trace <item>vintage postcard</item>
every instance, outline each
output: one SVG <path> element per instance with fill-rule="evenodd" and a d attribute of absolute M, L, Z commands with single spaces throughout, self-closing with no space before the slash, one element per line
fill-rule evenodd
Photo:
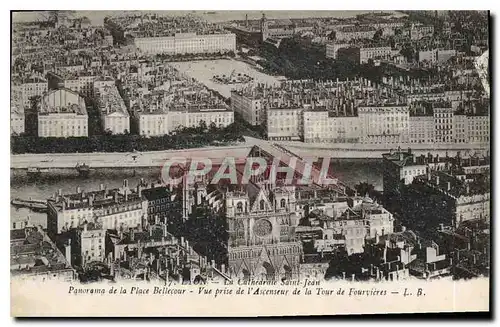
<path fill-rule="evenodd" d="M 11 167 L 10 268 L 12 317 L 52 316 L 239 317 L 411 313 L 490 312 L 490 193 L 490 145 L 491 141 L 489 51 L 490 18 L 488 11 L 24 11 L 11 13 Z"/>

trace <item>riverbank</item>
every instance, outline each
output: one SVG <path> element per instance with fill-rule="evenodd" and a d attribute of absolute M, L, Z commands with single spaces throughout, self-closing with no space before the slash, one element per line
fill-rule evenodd
<path fill-rule="evenodd" d="M 108 168 L 130 168 L 153 167 L 162 167 L 167 159 L 176 158 L 200 158 L 221 159 L 230 156 L 239 157 L 245 157 L 251 148 L 251 145 L 243 143 L 238 145 L 215 147 L 198 148 L 179 150 L 151 151 L 147 152 L 117 153 L 60 153 L 38 154 L 29 154 L 11 155 L 11 169 L 26 169 L 35 167 L 42 169 L 74 169 L 77 163 L 84 163 L 88 165 L 93 169 Z"/>
<path fill-rule="evenodd" d="M 289 141 L 276 141 L 276 143 L 286 148 L 293 153 L 302 157 L 323 157 L 327 156 L 332 158 L 347 159 L 381 159 L 383 154 L 388 152 L 397 150 L 398 145 L 391 146 L 384 144 L 383 145 L 335 143 L 308 143 Z M 399 144 L 401 150 L 406 151 L 410 148 L 412 152 L 418 155 L 430 153 L 434 154 L 455 156 L 460 151 L 463 156 L 471 155 L 477 152 L 485 154 L 490 150 L 490 144 Z"/>
<path fill-rule="evenodd" d="M 11 170 L 10 181 L 10 193 L 11 199 L 18 198 L 27 198 L 46 199 L 53 196 L 60 188 L 63 194 L 75 193 L 77 188 L 86 191 L 98 190 L 101 183 L 111 189 L 121 187 L 125 178 L 131 187 L 136 187 L 142 178 L 149 183 L 158 181 L 161 171 L 159 167 L 151 167 L 149 168 L 101 168 L 91 172 L 88 178 L 81 176 L 74 170 L 69 169 L 65 170 L 53 170 L 47 173 L 42 173 L 38 178 L 31 178 L 22 170 Z M 344 159 L 335 159 L 330 162 L 332 175 L 349 185 L 354 185 L 361 182 L 365 182 L 374 185 L 377 190 L 382 190 L 383 186 L 382 176 L 383 172 L 382 160 Z M 17 208 L 11 205 L 10 216 L 11 223 L 25 220 L 29 215 L 33 224 L 47 227 L 47 214 L 35 212 L 25 208 Z"/>
<path fill-rule="evenodd" d="M 72 174 L 77 163 L 85 163 L 93 169 L 102 169 L 106 168 L 117 169 L 129 169 L 155 167 L 162 167 L 167 159 L 176 158 L 206 158 L 216 160 L 220 160 L 227 157 L 245 158 L 254 144 L 268 141 L 258 140 L 250 137 L 246 137 L 247 142 L 238 145 L 187 149 L 183 150 L 172 150 L 131 153 L 111 153 L 33 154 L 11 155 L 11 170 L 24 170 L 35 167 L 42 169 L 66 169 Z M 385 145 L 345 144 L 325 144 L 279 141 L 273 142 L 279 144 L 300 157 L 327 157 L 341 159 L 381 159 L 383 154 L 390 151 L 392 147 Z M 489 144 L 401 144 L 401 149 L 406 151 L 410 147 L 413 153 L 418 155 L 425 154 L 429 152 L 443 156 L 447 154 L 454 157 L 459 150 L 463 156 L 477 152 L 486 153 L 489 149 Z M 398 145 L 394 145 L 391 150 L 396 150 Z"/>

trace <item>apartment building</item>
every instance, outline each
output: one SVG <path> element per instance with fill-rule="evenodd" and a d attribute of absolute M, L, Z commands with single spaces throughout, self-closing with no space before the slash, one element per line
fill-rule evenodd
<path fill-rule="evenodd" d="M 360 134 L 361 142 L 365 144 L 390 144 L 409 143 L 409 109 L 406 105 L 390 104 L 384 105 L 365 105 L 359 106 L 358 111 L 361 132 Z"/>
<path fill-rule="evenodd" d="M 134 42 L 135 46 L 144 53 L 153 54 L 169 54 L 173 55 L 178 54 L 191 54 L 214 53 L 225 53 L 237 50 L 236 49 L 236 35 L 232 33 L 196 34 L 198 33 L 176 33 L 170 36 L 156 37 L 135 37 Z"/>
<path fill-rule="evenodd" d="M 118 91 L 117 87 L 113 83 L 113 85 L 96 86 L 94 91 L 101 121 L 102 127 L 105 132 L 110 132 L 113 134 L 123 134 L 130 131 L 130 117 L 124 102 Z"/>
<path fill-rule="evenodd" d="M 95 72 L 89 71 L 84 71 L 82 66 L 82 70 L 78 70 L 74 71 L 58 70 L 57 73 L 53 72 L 49 72 L 48 75 L 49 84 L 51 88 L 63 88 L 71 90 L 85 97 L 90 98 L 94 96 L 94 82 L 98 77 Z"/>
<path fill-rule="evenodd" d="M 148 210 L 147 211 L 148 202 L 141 194 L 142 189 L 130 189 L 126 179 L 121 188 L 113 189 L 109 190 L 102 185 L 98 191 L 83 192 L 78 186 L 75 193 L 67 194 L 63 195 L 61 189 L 48 203 L 47 226 L 49 234 L 54 235 L 74 229 L 82 227 L 87 223 L 91 222 L 96 225 L 96 229 L 110 229 L 121 230 L 129 228 L 135 228 L 142 225 L 147 216 Z"/>
<path fill-rule="evenodd" d="M 409 137 L 410 143 L 431 143 L 435 142 L 436 138 L 435 133 L 435 118 L 431 115 L 410 115 L 409 120 Z"/>
<path fill-rule="evenodd" d="M 89 263 L 94 262 L 104 262 L 106 255 L 106 230 L 98 227 L 93 224 L 83 223 L 83 228 L 78 231 L 79 237 L 79 241 L 78 248 L 79 246 L 80 263 L 82 267 Z"/>
<path fill-rule="evenodd" d="M 38 114 L 38 136 L 43 137 L 88 137 L 88 117 L 84 99 L 80 95 L 73 91 L 65 89 L 53 90 L 45 94 L 41 99 Z"/>
<path fill-rule="evenodd" d="M 269 140 L 288 140 L 297 141 L 302 139 L 303 135 L 303 108 L 295 108 L 267 108 L 267 118 L 266 122 L 267 136 Z"/>
<path fill-rule="evenodd" d="M 25 114 L 21 96 L 15 92 L 11 92 L 10 121 L 10 131 L 11 135 L 19 135 L 25 132 Z"/>
<path fill-rule="evenodd" d="M 338 55 L 338 51 L 341 49 L 350 47 L 353 44 L 347 43 L 327 43 L 325 47 L 326 49 L 326 58 L 337 59 Z"/>
<path fill-rule="evenodd" d="M 376 31 L 375 27 L 367 26 L 352 26 L 348 27 L 345 27 L 339 30 L 335 31 L 335 39 L 338 41 L 347 41 L 359 39 L 373 39 Z"/>
<path fill-rule="evenodd" d="M 386 59 L 390 58 L 393 52 L 391 46 L 383 46 L 369 47 L 357 46 L 353 46 L 340 48 L 337 52 L 337 57 L 339 60 L 350 61 L 357 64 L 365 64 L 374 59 Z"/>
<path fill-rule="evenodd" d="M 46 79 L 39 75 L 33 75 L 32 77 L 16 82 L 15 83 L 14 87 L 20 90 L 21 99 L 21 103 L 23 107 L 31 107 L 31 102 L 34 97 L 38 97 L 42 95 L 47 92 L 48 88 L 48 83 Z"/>
<path fill-rule="evenodd" d="M 234 112 L 240 114 L 243 119 L 250 124 L 255 126 L 262 124 L 265 120 L 266 116 L 262 106 L 262 102 L 260 98 L 255 94 L 252 96 L 248 96 L 241 91 L 231 90 L 231 107 Z"/>
<path fill-rule="evenodd" d="M 434 112 L 435 134 L 435 143 L 453 143 L 455 139 L 454 138 L 454 111 L 450 106 L 445 108 L 434 108 Z"/>
<path fill-rule="evenodd" d="M 486 143 L 490 142 L 490 115 L 473 115 L 471 116 L 467 116 L 467 122 L 468 142 L 473 143 Z"/>
<path fill-rule="evenodd" d="M 304 112 L 304 142 L 309 143 L 325 142 L 330 143 L 358 143 L 360 138 L 360 119 L 356 116 L 336 116 L 326 110 L 308 110 Z"/>
<path fill-rule="evenodd" d="M 56 246 L 51 239 L 40 227 L 27 226 L 21 229 L 11 230 L 10 235 L 10 272 L 13 279 L 30 280 L 41 282 L 55 281 L 60 282 L 73 282 L 77 277 L 76 271 L 72 268 L 69 260 L 71 256 L 71 252 L 67 247 L 65 253 L 62 253 Z"/>

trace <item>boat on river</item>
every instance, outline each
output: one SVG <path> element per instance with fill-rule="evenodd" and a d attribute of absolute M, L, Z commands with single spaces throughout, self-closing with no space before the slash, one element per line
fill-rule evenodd
<path fill-rule="evenodd" d="M 27 208 L 37 212 L 46 212 L 47 210 L 47 202 L 43 200 L 39 200 L 30 198 L 27 200 L 19 198 L 15 198 L 11 200 L 11 205 L 12 205 L 19 208 Z"/>

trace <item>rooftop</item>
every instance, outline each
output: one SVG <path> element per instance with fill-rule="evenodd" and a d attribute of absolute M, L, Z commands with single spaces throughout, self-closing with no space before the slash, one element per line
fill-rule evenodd
<path fill-rule="evenodd" d="M 15 275 L 32 274 L 36 274 L 46 272 L 56 272 L 61 270 L 72 269 L 66 259 L 41 228 L 33 227 L 26 227 L 24 230 L 11 230 L 11 254 L 10 267 L 11 273 Z"/>
<path fill-rule="evenodd" d="M 114 113 L 118 113 L 127 116 L 129 115 L 127 109 L 123 100 L 118 91 L 117 87 L 115 85 L 111 86 L 105 86 L 95 89 L 98 99 L 97 101 L 101 114 L 106 115 L 110 115 Z"/>

